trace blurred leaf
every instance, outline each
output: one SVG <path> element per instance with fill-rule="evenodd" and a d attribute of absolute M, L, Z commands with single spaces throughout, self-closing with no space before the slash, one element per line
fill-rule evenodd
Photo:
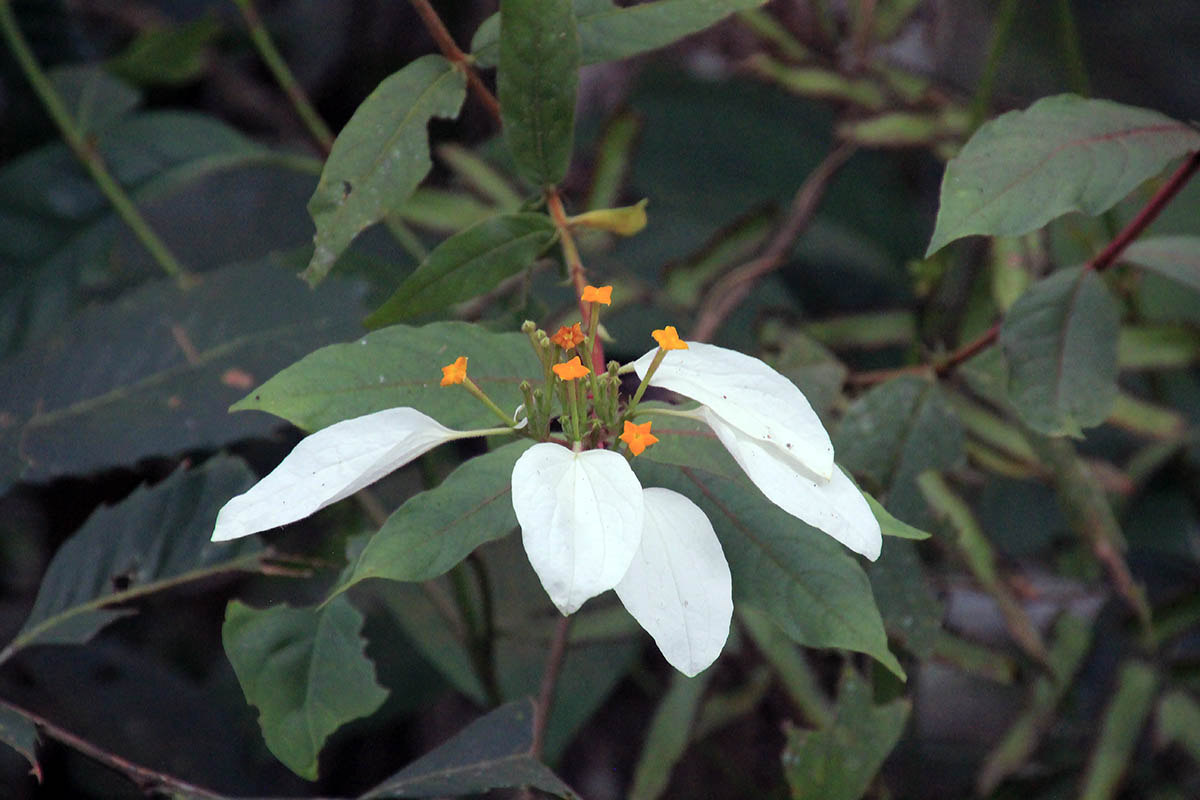
<path fill-rule="evenodd" d="M 888 635 L 923 662 L 931 656 L 942 629 L 944 609 L 936 594 L 914 545 L 907 541 L 885 541 L 880 557 L 867 567 L 867 574 Z"/>
<path fill-rule="evenodd" d="M 670 683 L 649 723 L 627 797 L 631 800 L 655 800 L 663 795 L 669 785 L 671 772 L 686 750 L 691 737 L 692 728 L 712 671 L 706 671 L 692 678 L 672 672 Z"/>
<path fill-rule="evenodd" d="M 471 196 L 431 187 L 418 187 L 397 213 L 406 222 L 428 229 L 438 231 L 456 232 L 492 217 L 494 213 L 494 209 Z"/>
<path fill-rule="evenodd" d="M 746 67 L 765 80 L 775 83 L 789 92 L 806 98 L 850 104 L 872 110 L 881 110 L 888 100 L 883 91 L 874 81 L 867 78 L 848 77 L 837 70 L 814 66 L 794 66 L 782 63 L 763 53 L 757 53 L 745 60 Z"/>
<path fill-rule="evenodd" d="M 1049 675 L 1038 675 L 1033 682 L 1031 695 L 1027 705 L 1009 727 L 1000 741 L 988 754 L 977 780 L 977 786 L 981 796 L 989 795 L 1003 781 L 1024 767 L 1054 721 L 1056 708 L 1070 689 L 1073 681 L 1091 645 L 1092 632 L 1087 622 L 1069 614 L 1063 614 L 1055 624 L 1052 643 L 1048 655 Z"/>
<path fill-rule="evenodd" d="M 627 179 L 634 150 L 641 128 L 641 120 L 633 112 L 625 111 L 608 118 L 595 149 L 590 188 L 585 206 L 588 210 L 611 207 L 620 201 L 622 189 Z"/>
<path fill-rule="evenodd" d="M 1124 774 L 1128 771 L 1135 748 L 1157 692 L 1158 678 L 1153 668 L 1141 661 L 1131 660 L 1123 664 L 1118 675 L 1116 690 L 1106 709 L 1098 739 L 1092 751 L 1079 795 L 1080 800 L 1107 800 L 1116 797 Z"/>
<path fill-rule="evenodd" d="M 743 603 L 737 610 L 738 618 L 758 649 L 777 675 L 788 695 L 807 721 L 821 728 L 827 727 L 833 720 L 832 704 L 822 688 L 820 679 L 809 663 L 803 651 L 776 625 L 765 614 Z"/>
<path fill-rule="evenodd" d="M 670 429 L 655 431 L 661 440 L 633 464 L 644 485 L 666 487 L 687 495 L 703 509 L 718 534 L 732 573 L 735 597 L 764 610 L 793 640 L 811 647 L 839 647 L 869 654 L 899 677 L 905 673 L 887 647 L 886 636 L 868 581 L 857 561 L 836 541 L 771 504 L 747 479 L 705 425 L 672 419 Z"/>
<path fill-rule="evenodd" d="M 317 778 L 319 752 L 329 736 L 347 722 L 374 713 L 389 694 L 376 682 L 373 663 L 364 655 L 365 641 L 360 637 L 364 617 L 343 597 L 338 597 L 318 610 L 277 605 L 259 610 L 235 600 L 228 605 L 222 633 L 224 648 L 248 702 L 259 708 L 259 722 L 267 746 L 276 757 L 298 775 L 311 781 Z"/>
<path fill-rule="evenodd" d="M 1183 690 L 1175 690 L 1164 695 L 1159 702 L 1157 713 L 1158 740 L 1162 743 L 1177 744 L 1183 747 L 1194 760 L 1200 761 L 1200 706 L 1193 697 Z"/>
<path fill-rule="evenodd" d="M 1140 267 L 1182 284 L 1196 291 L 1200 291 L 1200 236 L 1159 236 L 1140 239 L 1127 247 L 1121 256 L 1122 260 Z"/>
<path fill-rule="evenodd" d="M 1156 112 L 1103 100 L 1060 95 L 1041 99 L 1022 111 L 1009 112 L 981 126 L 956 157 L 949 162 L 943 179 L 937 221 L 926 255 L 932 254 L 950 242 L 971 234 L 1017 236 L 1040 228 L 1052 220 L 1073 210 L 1092 215 L 1103 213 L 1177 157 L 1200 148 L 1200 131 Z"/>
<path fill-rule="evenodd" d="M 443 144 L 437 147 L 437 154 L 461 181 L 487 199 L 501 212 L 514 212 L 520 208 L 524 200 L 512 186 L 508 177 L 500 172 L 485 159 L 475 152 L 453 144 Z"/>
<path fill-rule="evenodd" d="M 31 768 L 31 771 L 41 783 L 42 773 L 40 765 L 37 759 L 37 751 L 38 737 L 37 730 L 30 720 L 15 710 L 5 705 L 0 705 L 0 742 L 10 747 L 18 753 L 27 761 Z"/>
<path fill-rule="evenodd" d="M 897 111 L 838 124 L 836 132 L 838 137 L 866 147 L 927 147 L 945 134 L 941 118 L 934 114 L 903 111 Z"/>
<path fill-rule="evenodd" d="M 1182 414 L 1174 410 L 1147 401 L 1121 391 L 1117 396 L 1111 413 L 1108 419 L 1109 424 L 1146 437 L 1169 439 L 1182 435 L 1186 431 L 1187 421 Z"/>
<path fill-rule="evenodd" d="M 844 403 L 843 389 L 849 370 L 831 351 L 811 337 L 802 332 L 785 329 L 780 342 L 778 356 L 771 360 L 771 364 L 798 387 L 824 422 L 828 423 L 836 409 L 840 409 Z M 763 338 L 765 344 L 767 337 L 764 331 Z"/>
<path fill-rule="evenodd" d="M 337 137 L 308 207 L 316 227 L 314 256 L 302 276 L 312 285 L 319 284 L 355 237 L 388 214 L 399 211 L 431 168 L 426 128 L 433 117 L 456 118 L 465 97 L 465 75 L 439 55 L 425 55 L 384 80 L 358 108 Z"/>
<path fill-rule="evenodd" d="M 1120 311 L 1096 270 L 1081 268 L 1063 269 L 1035 284 L 1015 302 L 1004 319 L 999 339 L 1009 365 L 1008 393 L 1013 406 L 1031 428 L 1049 435 L 1081 435 L 1082 428 L 1100 424 L 1110 415 L 1117 393 L 1117 341 Z"/>
<path fill-rule="evenodd" d="M 665 46 L 679 39 L 707 28 L 734 12 L 762 5 L 767 0 L 658 0 L 627 8 L 619 8 L 610 0 L 573 0 L 581 48 L 581 63 L 586 65 L 606 61 L 620 60 Z M 472 53 L 481 67 L 490 67 L 498 64 L 499 15 L 493 15 L 481 24 L 471 43 Z"/>
<path fill-rule="evenodd" d="M 157 486 L 139 488 L 117 505 L 99 508 L 58 550 L 45 573 L 30 615 L 13 641 L 0 654 L 0 663 L 22 648 L 35 644 L 76 644 L 85 642 L 108 623 L 135 612 L 128 608 L 112 609 L 112 605 L 217 573 L 254 568 L 260 557 L 261 543 L 249 538 L 230 544 L 209 541 L 218 509 L 232 496 L 245 490 L 255 481 L 251 473 L 239 460 L 220 458 L 194 470 L 180 469 Z"/>
<path fill-rule="evenodd" d="M 50 76 L 71 116 L 85 134 L 94 135 L 125 117 L 141 103 L 141 93 L 124 82 L 106 73 L 102 67 L 96 64 L 80 64 L 59 67 L 51 71 Z"/>
<path fill-rule="evenodd" d="M 1117 358 L 1120 369 L 1134 370 L 1169 369 L 1187 366 L 1200 360 L 1200 333 L 1188 327 L 1175 325 L 1122 326 L 1118 339 Z"/>
<path fill-rule="evenodd" d="M 363 800 L 370 798 L 395 798 L 468 795 L 482 793 L 494 789 L 530 786 L 558 797 L 571 799 L 579 797 L 552 772 L 532 755 L 534 708 L 532 700 L 524 699 L 503 706 L 476 720 L 436 749 L 418 759 L 362 796 Z"/>
<path fill-rule="evenodd" d="M 916 317 L 908 310 L 875 312 L 842 316 L 808 323 L 803 326 L 803 331 L 829 348 L 876 348 L 894 345 L 909 345 L 916 339 Z"/>
<path fill-rule="evenodd" d="M 911 708 L 910 701 L 900 699 L 878 706 L 873 704 L 871 688 L 852 668 L 846 668 L 843 673 L 832 726 L 818 730 L 806 730 L 787 727 L 787 742 L 782 757 L 784 773 L 790 787 L 792 800 L 857 800 L 865 794 L 872 780 L 901 736 Z"/>
<path fill-rule="evenodd" d="M 495 216 L 470 227 L 442 242 L 381 307 L 371 314 L 364 323 L 369 327 L 376 328 L 442 309 L 449 305 L 476 297 L 496 287 L 502 280 L 527 268 L 556 236 L 557 230 L 548 216 L 536 212 Z"/>
<path fill-rule="evenodd" d="M 15 479 L 34 481 L 132 463 L 144 457 L 217 446 L 271 430 L 278 423 L 260 415 L 228 416 L 226 406 L 264 376 L 321 343 L 353 333 L 359 310 L 359 287 L 342 282 L 313 293 L 286 271 L 265 263 L 226 267 L 206 275 L 198 286 L 183 291 L 172 280 L 157 280 L 123 296 L 118 302 L 85 310 L 51 337 L 0 364 L 0 384 L 10 387 L 0 398 L 0 486 Z"/>
<path fill-rule="evenodd" d="M 484 543 L 507 535 L 518 526 L 511 502 L 511 473 L 516 461 L 533 443 L 522 439 L 466 461 L 437 486 L 411 498 L 387 519 L 382 527 L 368 542 L 335 592 L 341 593 L 360 581 L 374 577 L 400 581 L 425 581 L 444 573 Z"/>
<path fill-rule="evenodd" d="M 571 0 L 501 0 L 500 49 L 497 83 L 505 140 L 521 175 L 538 187 L 558 184 L 565 176 L 570 163 L 574 137 L 574 117 L 580 60 L 580 45 Z"/>
<path fill-rule="evenodd" d="M 531 350 L 527 336 L 519 333 L 496 334 L 466 322 L 443 322 L 417 327 L 399 325 L 375 331 L 352 343 L 332 345 L 316 351 L 288 367 L 234 405 L 231 410 L 262 410 L 280 416 L 311 432 L 334 423 L 392 407 L 409 406 L 426 413 L 448 427 L 464 430 L 495 425 L 495 417 L 477 400 L 459 387 L 440 387 L 441 368 L 461 355 L 468 357 L 468 375 L 501 409 L 516 408 L 523 400 L 518 386 L 523 379 L 540 377 L 544 369 Z"/>
<path fill-rule="evenodd" d="M 107 70 L 137 86 L 177 86 L 193 82 L 201 77 L 207 66 L 208 48 L 222 32 L 222 26 L 214 16 L 207 16 L 171 27 L 148 27 L 141 30 L 133 41 L 119 54 L 107 62 Z"/>
<path fill-rule="evenodd" d="M 835 453 L 840 464 L 859 478 L 870 493 L 883 496 L 886 509 L 909 524 L 925 526 L 929 518 L 926 504 L 916 486 L 917 476 L 928 469 L 947 469 L 957 466 L 964 457 L 962 426 L 937 384 L 917 377 L 901 377 L 887 382 L 870 390 L 851 405 L 834 435 Z"/>
<path fill-rule="evenodd" d="M 692 309 L 698 305 L 707 286 L 727 271 L 747 260 L 764 244 L 772 229 L 772 214 L 759 212 L 741 218 L 719 231 L 698 251 L 667 267 L 664 291 L 673 303 Z"/>

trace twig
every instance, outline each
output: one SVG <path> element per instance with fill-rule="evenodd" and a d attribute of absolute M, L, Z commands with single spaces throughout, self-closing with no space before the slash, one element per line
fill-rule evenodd
<path fill-rule="evenodd" d="M 558 679 L 564 660 L 569 629 L 572 616 L 563 616 L 558 622 L 547 660 L 540 687 L 538 702 L 533 727 L 533 737 L 530 753 L 536 759 L 540 759 L 544 744 L 546 732 Z"/>
<path fill-rule="evenodd" d="M 552 187 L 546 191 L 547 208 L 559 234 L 561 246 L 578 302 L 582 326 L 586 330 L 590 330 L 590 304 L 583 301 L 582 296 L 587 283 L 586 271 L 582 262 L 559 194 L 556 188 Z M 603 371 L 605 362 L 603 343 L 598 335 L 593 346 L 592 363 L 596 369 Z"/>
<path fill-rule="evenodd" d="M 331 151 L 335 136 L 315 108 L 276 47 L 252 0 L 233 0 L 245 19 L 251 39 L 260 56 L 287 97 L 306 128 L 323 151 L 327 154 Z"/>
<path fill-rule="evenodd" d="M 134 783 L 142 792 L 147 794 L 162 789 L 192 797 L 220 799 L 222 795 L 212 791 L 186 782 L 168 774 L 134 763 L 60 727 L 40 716 L 0 698 L 0 706 L 30 721 L 45 735 L 101 763 L 122 774 Z"/>
<path fill-rule="evenodd" d="M 427 0 L 409 0 L 445 58 L 465 73 L 470 88 L 489 113 L 497 122 L 501 121 L 500 106 L 495 96 L 486 86 L 473 66 L 473 58 L 459 48 L 437 13 Z"/>
<path fill-rule="evenodd" d="M 11 8 L 11 0 L 0 0 L 0 30 L 16 61 L 70 149 L 124 222 L 163 270 L 185 288 L 193 284 L 194 280 L 148 223 L 119 182 L 112 176 L 99 152 L 72 116 L 59 93 L 42 69 L 23 34 Z"/>
<path fill-rule="evenodd" d="M 831 151 L 802 184 L 794 198 L 786 216 L 761 255 L 731 270 L 710 289 L 703 301 L 696 325 L 689 338 L 700 341 L 706 341 L 711 338 L 726 318 L 746 297 L 756 282 L 782 265 L 797 239 L 809 225 L 834 176 L 856 150 L 854 143 L 844 142 Z"/>

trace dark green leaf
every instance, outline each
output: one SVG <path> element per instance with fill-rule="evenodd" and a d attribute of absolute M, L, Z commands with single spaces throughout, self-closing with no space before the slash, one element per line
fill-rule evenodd
<path fill-rule="evenodd" d="M 106 73 L 98 64 L 83 64 L 58 67 L 52 71 L 51 77 L 71 116 L 85 133 L 94 135 L 120 120 L 141 103 L 141 93 L 124 82 Z"/>
<path fill-rule="evenodd" d="M 376 712 L 388 694 L 376 681 L 373 665 L 364 653 L 365 641 L 360 637 L 364 617 L 343 597 L 338 597 L 318 610 L 277 605 L 266 609 L 254 609 L 235 600 L 228 605 L 222 635 L 225 650 L 248 702 L 259 708 L 259 723 L 269 750 L 295 773 L 312 781 L 317 778 L 319 753 L 327 738 L 345 723 Z"/>
<path fill-rule="evenodd" d="M 901 377 L 876 387 L 854 402 L 848 410 L 834 437 L 835 455 L 844 468 L 856 474 L 869 491 L 882 497 L 888 510 L 908 523 L 927 526 L 929 519 L 924 500 L 916 486 L 917 475 L 928 469 L 946 469 L 956 466 L 964 457 L 963 431 L 960 423 L 935 383 L 915 377 Z"/>
<path fill-rule="evenodd" d="M 839 647 L 869 654 L 900 677 L 905 673 L 887 647 L 886 635 L 868 581 L 857 561 L 836 541 L 776 507 L 752 485 L 706 427 L 673 419 L 669 428 L 655 431 L 661 440 L 633 464 L 644 486 L 663 486 L 687 495 L 702 508 L 715 528 L 732 571 L 734 595 L 765 611 L 793 640 L 812 647 Z"/>
<path fill-rule="evenodd" d="M 582 64 L 589 64 L 622 59 L 665 46 L 679 39 L 707 28 L 735 12 L 762 5 L 766 0 L 659 0 L 621 9 L 608 0 L 575 0 L 574 5 L 581 45 Z M 495 15 L 484 22 L 477 31 L 471 45 L 473 54 L 482 66 L 494 66 L 498 60 L 499 16 Z"/>
<path fill-rule="evenodd" d="M 538 378 L 544 371 L 532 351 L 527 336 L 518 333 L 494 334 L 474 325 L 458 322 L 442 322 L 420 327 L 398 325 L 376 331 L 353 343 L 334 345 L 318 350 L 276 375 L 257 390 L 233 406 L 233 410 L 263 410 L 285 418 L 309 432 L 348 419 L 392 407 L 412 406 L 451 428 L 466 429 L 494 426 L 497 421 L 478 400 L 457 386 L 440 387 L 441 368 L 461 355 L 468 356 L 468 376 L 503 409 L 515 409 L 523 400 L 518 386 L 522 380 Z"/>
<path fill-rule="evenodd" d="M 1169 162 L 1200 147 L 1200 131 L 1156 112 L 1103 100 L 1061 95 L 1041 99 L 1025 110 L 1009 112 L 981 126 L 956 157 L 949 162 L 943 181 L 937 222 L 926 255 L 934 253 L 948 243 L 968 235 L 1017 236 L 1037 229 L 1063 214 L 1076 210 L 1094 216 L 1112 207 L 1136 187 L 1162 170 Z"/>
<path fill-rule="evenodd" d="M 424 581 L 443 574 L 482 544 L 509 534 L 517 525 L 511 502 L 511 473 L 516 460 L 533 444 L 526 439 L 468 460 L 436 487 L 413 497 L 392 514 L 361 552 L 346 578 L 335 591 L 339 593 L 362 580 L 375 577 L 401 581 Z"/>
<path fill-rule="evenodd" d="M 124 51 L 108 61 L 107 68 L 114 74 L 136 85 L 151 86 L 160 85 L 175 86 L 190 83 L 201 77 L 208 64 L 208 48 L 222 31 L 222 25 L 212 16 L 204 16 L 194 21 L 171 27 L 149 27 L 142 30 Z"/>
<path fill-rule="evenodd" d="M 314 257 L 302 275 L 312 286 L 320 282 L 356 236 L 391 212 L 398 212 L 431 167 L 426 127 L 433 117 L 456 117 L 465 97 L 465 76 L 439 55 L 426 55 L 414 61 L 383 81 L 361 104 L 337 138 L 308 208 L 316 226 Z"/>
<path fill-rule="evenodd" d="M 261 546 L 255 539 L 244 539 L 232 544 L 209 541 L 218 510 L 231 496 L 247 489 L 254 481 L 253 475 L 236 459 L 217 459 L 196 470 L 180 470 L 153 488 L 141 488 L 115 506 L 101 508 L 57 551 L 43 578 L 34 606 L 20 632 L 0 655 L 1 662 L 20 649 L 35 644 L 74 644 L 86 641 L 108 623 L 133 611 L 107 608 L 113 604 L 216 573 L 254 568 Z"/>
<path fill-rule="evenodd" d="M 1117 346 L 1120 311 L 1099 275 L 1092 269 L 1074 268 L 1060 271 L 1034 285 L 1014 303 L 1003 323 L 999 338 L 1009 365 L 1008 396 L 1025 422 L 1037 431 L 1051 435 L 1081 435 L 1081 429 L 1102 423 L 1111 411 L 1117 395 Z"/>
<path fill-rule="evenodd" d="M 10 747 L 22 756 L 29 764 L 34 775 L 41 779 L 41 768 L 37 760 L 36 750 L 38 741 L 37 730 L 29 719 L 9 707 L 0 705 L 0 742 Z"/>
<path fill-rule="evenodd" d="M 1158 705 L 1157 718 L 1160 741 L 1181 745 L 1191 756 L 1194 760 L 1200 761 L 1200 706 L 1194 698 L 1183 690 L 1175 690 L 1163 696 Z"/>
<path fill-rule="evenodd" d="M 556 227 L 545 214 L 522 213 L 496 216 L 474 225 L 442 242 L 382 306 L 366 319 L 367 326 L 373 328 L 396 323 L 421 314 L 436 311 L 454 303 L 469 299 L 491 290 L 505 278 L 527 268 L 556 235 Z"/>
<path fill-rule="evenodd" d="M 873 593 L 889 637 L 897 641 L 918 659 L 925 660 L 931 655 L 942 627 L 943 607 L 935 594 L 915 546 L 906 541 L 887 541 L 884 546 L 879 559 L 867 566 L 867 571 Z"/>
<path fill-rule="evenodd" d="M 1139 738 L 1157 692 L 1159 679 L 1153 667 L 1139 660 L 1129 660 L 1123 664 L 1118 675 L 1116 690 L 1106 709 L 1098 739 L 1093 748 L 1078 797 L 1082 800 L 1109 800 L 1116 797 L 1124 774 L 1128 771 Z"/>
<path fill-rule="evenodd" d="M 562 798 L 578 798 L 574 792 L 531 754 L 533 734 L 534 707 L 532 700 L 524 699 L 503 706 L 476 720 L 432 752 L 428 753 L 362 796 L 363 800 L 370 798 L 396 798 L 467 795 L 486 792 L 493 789 L 529 786 Z"/>
<path fill-rule="evenodd" d="M 571 0 L 501 0 L 500 47 L 497 83 L 505 139 L 521 175 L 538 186 L 554 185 L 563 179 L 569 166 L 574 138 L 574 114 L 580 62 L 580 46 Z"/>
<path fill-rule="evenodd" d="M 629 800 L 654 800 L 662 796 L 667 788 L 673 768 L 683 755 L 690 741 L 693 725 L 712 671 L 706 671 L 694 678 L 673 672 L 670 685 L 658 706 L 650 722 L 628 794 Z"/>
<path fill-rule="evenodd" d="M 1187 286 L 1193 290 L 1200 291 L 1200 236 L 1161 236 L 1141 239 L 1128 246 L 1120 258 L 1125 261 Z"/>
<path fill-rule="evenodd" d="M 0 365 L 0 384 L 9 388 L 0 396 L 0 484 L 16 479 L 39 480 L 133 463 L 144 457 L 224 444 L 267 431 L 278 424 L 260 415 L 228 416 L 226 406 L 263 378 L 319 344 L 354 333 L 361 289 L 342 282 L 313 293 L 286 271 L 267 263 L 228 267 L 206 275 L 201 285 L 182 291 L 174 281 L 158 280 L 127 294 L 115 303 L 87 309 L 54 335 Z"/>
<path fill-rule="evenodd" d="M 782 756 L 785 776 L 790 786 L 792 800 L 857 800 L 865 794 L 873 778 L 899 739 L 907 720 L 911 706 L 908 700 L 899 699 L 880 706 L 873 705 L 871 688 L 853 669 L 847 668 L 840 687 L 834 721 L 829 728 L 814 731 L 791 728 L 787 731 L 788 741 Z"/>

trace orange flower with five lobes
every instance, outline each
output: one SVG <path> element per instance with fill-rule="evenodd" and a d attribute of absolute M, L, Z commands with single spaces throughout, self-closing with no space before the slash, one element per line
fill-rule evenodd
<path fill-rule="evenodd" d="M 565 350 L 575 348 L 585 340 L 585 335 L 581 329 L 581 323 L 576 323 L 569 328 L 565 326 L 561 326 L 559 330 L 549 339 L 554 343 Z"/>
<path fill-rule="evenodd" d="M 449 385 L 462 384 L 466 378 L 467 364 L 467 357 L 461 355 L 452 363 L 441 368 L 443 373 L 440 385 L 444 387 Z"/>
<path fill-rule="evenodd" d="M 646 448 L 658 442 L 658 438 L 650 433 L 652 422 L 648 421 L 642 424 L 637 424 L 628 420 L 624 421 L 624 431 L 618 438 L 627 444 L 634 457 L 642 454 Z"/>
<path fill-rule="evenodd" d="M 559 378 L 565 381 L 569 381 L 584 377 L 590 373 L 590 370 L 582 364 L 579 356 L 576 356 L 568 362 L 554 365 L 552 369 Z"/>
<path fill-rule="evenodd" d="M 593 302 L 605 305 L 611 305 L 612 286 L 596 287 L 589 285 L 584 288 L 580 299 L 585 302 Z"/>

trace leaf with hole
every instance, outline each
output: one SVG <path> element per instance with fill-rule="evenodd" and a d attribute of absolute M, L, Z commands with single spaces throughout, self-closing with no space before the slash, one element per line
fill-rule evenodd
<path fill-rule="evenodd" d="M 926 255 L 930 255 L 950 242 L 968 235 L 1017 236 L 1037 229 L 1073 210 L 1096 216 L 1112 207 L 1140 184 L 1159 173 L 1170 161 L 1200 148 L 1200 131 L 1159 113 L 1105 100 L 1060 95 L 1041 99 L 1022 111 L 1011 111 L 981 126 L 956 157 L 948 163 L 942 184 L 937 222 Z"/>

